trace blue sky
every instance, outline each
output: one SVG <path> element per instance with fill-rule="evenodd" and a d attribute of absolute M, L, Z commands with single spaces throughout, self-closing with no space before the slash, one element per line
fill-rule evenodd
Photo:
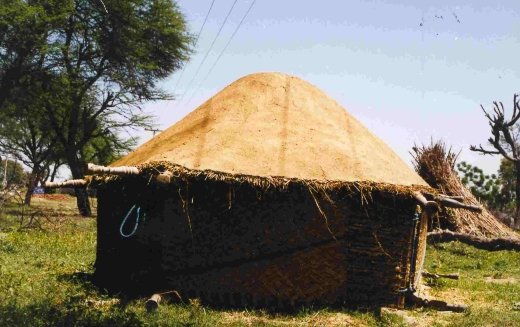
<path fill-rule="evenodd" d="M 179 71 L 161 84 L 163 88 L 177 96 L 177 100 L 149 103 L 144 108 L 158 117 L 159 128 L 164 129 L 170 126 L 234 80 L 251 73 L 263 71 L 278 71 L 298 76 L 317 86 L 337 101 L 387 143 L 407 162 L 412 161 L 409 152 L 413 144 L 429 143 L 431 138 L 443 140 L 457 151 L 462 150 L 460 158 L 480 166 L 490 173 L 498 168 L 498 157 L 486 157 L 470 152 L 468 148 L 471 144 L 485 143 L 489 133 L 488 125 L 480 109 L 480 103 L 489 108 L 494 100 L 503 101 L 507 108 L 511 108 L 513 94 L 520 91 L 520 1 L 509 1 L 385 0 L 378 1 L 288 0 L 284 1 L 258 0 L 236 35 L 208 78 L 204 78 L 253 0 L 239 0 L 198 75 L 194 75 L 234 0 L 216 0 L 192 57 L 181 78 Z M 184 1 L 176 1 L 186 17 L 191 33 L 198 34 L 212 0 Z M 153 137 L 151 132 L 141 132 L 141 142 Z"/>

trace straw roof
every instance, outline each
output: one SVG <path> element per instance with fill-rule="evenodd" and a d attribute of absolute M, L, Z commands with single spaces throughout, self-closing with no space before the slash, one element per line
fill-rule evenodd
<path fill-rule="evenodd" d="M 408 186 L 413 185 L 428 186 L 425 182 L 410 168 L 380 139 L 373 134 L 336 102 L 314 86 L 298 78 L 279 73 L 258 73 L 243 77 L 225 88 L 180 121 L 111 166 L 125 165 L 134 166 L 156 162 L 169 162 L 192 170 L 221 172 L 231 174 L 267 177 L 277 176 L 294 179 L 348 182 L 370 182 Z"/>

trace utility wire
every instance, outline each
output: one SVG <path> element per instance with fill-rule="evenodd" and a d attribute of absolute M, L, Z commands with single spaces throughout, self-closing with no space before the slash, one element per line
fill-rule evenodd
<path fill-rule="evenodd" d="M 198 33 L 194 43 L 194 49 L 197 46 L 199 38 L 203 30 L 208 18 L 211 11 L 216 0 L 213 0 L 208 11 L 201 27 Z M 187 65 L 184 65 L 182 69 L 181 73 L 174 88 L 174 90 L 177 90 L 177 88 L 183 76 Z"/>
<path fill-rule="evenodd" d="M 252 2 L 239 23 L 232 34 L 230 38 L 224 47 L 204 78 L 198 85 L 195 92 L 194 91 L 192 95 L 186 104 L 187 105 L 189 104 L 195 95 L 200 89 L 203 84 L 207 79 L 219 61 L 222 56 L 237 33 L 245 19 L 248 15 L 254 5 L 256 1 L 257 0 L 253 0 Z"/>
<path fill-rule="evenodd" d="M 236 4 L 238 0 L 235 0 L 219 29 L 208 50 L 203 58 L 202 62 L 199 65 L 196 71 L 196 72 L 183 93 L 179 100 L 180 101 L 182 100 L 193 83 L 198 74 L 199 73 L 202 66 L 205 62 L 216 41 L 220 34 Z"/>

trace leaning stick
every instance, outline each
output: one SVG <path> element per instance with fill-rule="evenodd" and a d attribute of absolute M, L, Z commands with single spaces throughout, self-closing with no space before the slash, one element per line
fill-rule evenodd
<path fill-rule="evenodd" d="M 458 280 L 460 277 L 461 276 L 457 273 L 444 274 L 432 273 L 425 271 L 423 271 L 422 274 L 423 277 L 436 279 L 440 278 L 444 278 Z"/>
<path fill-rule="evenodd" d="M 441 198 L 445 198 L 455 200 L 460 202 L 464 202 L 464 200 L 465 200 L 463 196 L 450 196 L 442 194 L 440 194 L 439 197 Z"/>
<path fill-rule="evenodd" d="M 44 185 L 45 188 L 51 188 L 70 187 L 84 187 L 88 184 L 86 180 L 82 179 L 78 179 L 74 180 L 70 180 L 62 182 L 46 182 Z"/>
<path fill-rule="evenodd" d="M 103 174 L 124 175 L 135 175 L 139 174 L 139 171 L 137 167 L 129 166 L 109 167 L 97 165 L 90 163 L 87 166 L 87 173 L 93 175 Z"/>
<path fill-rule="evenodd" d="M 453 199 L 445 198 L 441 197 L 437 197 L 436 200 L 441 204 L 446 207 L 457 208 L 465 209 L 474 212 L 478 212 L 478 213 L 482 212 L 482 207 L 474 205 L 470 205 L 462 203 Z"/>

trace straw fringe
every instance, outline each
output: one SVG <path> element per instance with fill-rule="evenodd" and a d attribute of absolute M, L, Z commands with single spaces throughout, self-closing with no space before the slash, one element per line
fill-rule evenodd
<path fill-rule="evenodd" d="M 408 198 L 414 198 L 414 192 L 437 193 L 434 189 L 426 186 L 418 185 L 398 185 L 386 183 L 380 183 L 369 181 L 347 181 L 315 180 L 281 177 L 283 176 L 256 176 L 240 174 L 233 174 L 209 170 L 204 170 L 190 169 L 180 165 L 165 161 L 157 161 L 135 166 L 139 171 L 139 175 L 131 175 L 130 178 L 143 177 L 149 180 L 156 179 L 158 175 L 167 173 L 171 175 L 171 180 L 180 179 L 197 179 L 223 182 L 234 185 L 247 184 L 252 186 L 264 192 L 272 188 L 280 190 L 286 190 L 290 184 L 299 184 L 318 193 L 327 195 L 326 192 L 344 190 L 350 191 L 353 194 L 359 194 L 361 204 L 367 204 L 372 202 L 372 193 L 375 191 L 381 191 L 389 193 L 393 195 Z M 107 175 L 92 176 L 92 182 L 97 185 L 111 182 L 126 177 L 118 175 Z"/>

